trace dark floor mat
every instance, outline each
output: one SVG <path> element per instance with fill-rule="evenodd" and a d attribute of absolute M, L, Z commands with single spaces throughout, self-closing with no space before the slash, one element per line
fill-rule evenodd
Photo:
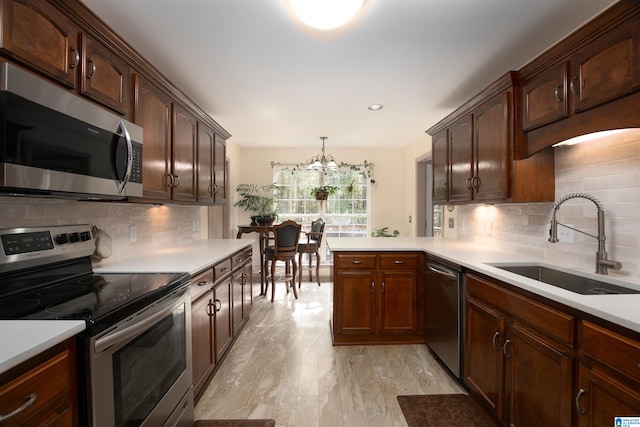
<path fill-rule="evenodd" d="M 396 396 L 402 410 L 404 416 L 409 427 L 440 427 L 445 426 L 468 427 L 494 427 L 495 425 L 483 412 L 470 397 L 462 394 L 445 394 L 441 395 L 422 395 Z"/>

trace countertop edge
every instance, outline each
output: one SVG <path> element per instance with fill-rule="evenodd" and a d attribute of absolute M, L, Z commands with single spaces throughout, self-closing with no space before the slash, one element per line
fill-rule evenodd
<path fill-rule="evenodd" d="M 0 324 L 0 341 L 2 345 L 0 349 L 0 373 L 3 373 L 67 339 L 72 337 L 85 330 L 85 322 L 81 320 L 2 320 Z"/>

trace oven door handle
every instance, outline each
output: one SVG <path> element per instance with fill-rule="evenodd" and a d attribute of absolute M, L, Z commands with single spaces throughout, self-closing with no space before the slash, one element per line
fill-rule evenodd
<path fill-rule="evenodd" d="M 119 331 L 117 330 L 95 341 L 94 348 L 96 356 L 109 348 L 131 337 L 138 335 L 155 324 L 161 319 L 173 311 L 184 302 L 185 297 L 181 294 L 181 295 L 166 300 L 166 306 L 159 311 L 147 317 L 143 318 L 138 321 L 131 322 L 132 324 L 124 329 Z"/>

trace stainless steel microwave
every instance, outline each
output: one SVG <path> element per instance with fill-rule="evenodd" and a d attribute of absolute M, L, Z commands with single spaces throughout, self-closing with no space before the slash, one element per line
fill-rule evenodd
<path fill-rule="evenodd" d="M 5 194 L 42 195 L 80 199 L 119 199 L 142 196 L 142 147 L 143 129 L 139 126 L 6 62 L 0 62 L 0 192 Z"/>

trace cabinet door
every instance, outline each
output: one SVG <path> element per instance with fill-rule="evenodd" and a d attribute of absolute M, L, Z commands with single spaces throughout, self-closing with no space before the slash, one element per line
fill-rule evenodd
<path fill-rule="evenodd" d="M 215 316 L 214 320 L 215 326 L 215 342 L 216 364 L 220 361 L 232 341 L 232 316 L 231 309 L 232 285 L 231 276 L 214 288 L 214 302 Z"/>
<path fill-rule="evenodd" d="M 472 200 L 472 193 L 471 180 L 473 176 L 472 164 L 473 152 L 472 125 L 473 116 L 469 115 L 453 123 L 449 128 L 450 169 L 449 194 L 449 201 L 454 202 L 468 201 Z"/>
<path fill-rule="evenodd" d="M 380 308 L 378 317 L 379 321 L 378 327 L 381 334 L 411 334 L 417 332 L 418 319 L 417 318 L 417 274 L 416 270 L 389 270 L 381 272 L 381 279 L 379 293 L 379 306 Z"/>
<path fill-rule="evenodd" d="M 192 322 L 192 356 L 194 392 L 197 396 L 203 387 L 210 373 L 213 369 L 215 361 L 214 349 L 213 320 L 213 311 L 212 290 L 193 303 L 191 308 Z"/>
<path fill-rule="evenodd" d="M 504 338 L 504 316 L 485 305 L 467 297 L 466 312 L 465 361 L 465 382 L 473 393 L 492 415 L 499 418 L 503 412 L 504 392 L 503 384 L 504 374 L 504 358 L 502 353 Z"/>
<path fill-rule="evenodd" d="M 7 0 L 0 4 L 2 15 L 2 30 L 1 49 L 11 57 L 36 69 L 41 73 L 69 88 L 76 88 L 77 74 L 80 63 L 80 51 L 78 47 L 78 30 L 65 15 L 48 2 L 33 0 Z"/>
<path fill-rule="evenodd" d="M 512 141 L 512 93 L 508 91 L 491 99 L 474 111 L 474 155 L 473 165 L 474 175 L 470 183 L 474 191 L 473 199 L 477 201 L 493 201 L 506 199 L 509 195 L 509 161 L 511 154 L 510 140 Z"/>
<path fill-rule="evenodd" d="M 134 122 L 144 128 L 143 143 L 143 194 L 145 198 L 164 200 L 171 200 L 171 168 L 172 149 L 171 140 L 171 98 L 156 86 L 137 74 L 135 78 L 136 95 L 134 113 Z"/>
<path fill-rule="evenodd" d="M 334 283 L 334 321 L 334 334 L 339 335 L 363 335 L 375 333 L 375 320 L 376 312 L 375 308 L 376 274 L 368 271 L 352 270 L 342 270 L 336 272 Z"/>
<path fill-rule="evenodd" d="M 562 61 L 561 63 L 551 68 L 522 87 L 522 129 L 526 131 L 548 124 L 567 117 L 568 115 L 568 104 L 567 100 L 568 90 L 567 86 L 568 68 L 568 61 Z"/>
<path fill-rule="evenodd" d="M 636 18 L 618 26 L 587 45 L 572 57 L 571 66 L 572 77 L 570 83 L 570 89 L 573 96 L 573 112 L 579 112 L 631 93 L 640 86 L 640 18 Z"/>
<path fill-rule="evenodd" d="M 216 134 L 215 137 L 214 158 L 213 177 L 215 204 L 225 204 L 227 200 L 226 175 L 227 174 L 226 167 L 226 142 L 223 138 Z"/>
<path fill-rule="evenodd" d="M 82 50 L 83 54 L 80 91 L 81 94 L 103 105 L 128 118 L 131 86 L 129 65 L 113 52 L 99 42 L 84 33 L 82 39 Z"/>
<path fill-rule="evenodd" d="M 197 146 L 198 151 L 197 160 L 197 201 L 201 204 L 212 204 L 214 200 L 214 174 L 213 167 L 215 136 L 214 132 L 208 127 L 201 122 L 197 122 L 198 131 Z"/>
<path fill-rule="evenodd" d="M 563 426 L 570 427 L 573 406 L 572 391 L 572 357 L 550 343 L 532 335 L 525 329 L 516 325 L 510 325 L 507 330 L 507 339 L 503 346 L 503 352 L 507 361 L 506 387 L 507 405 L 507 425 L 521 427 L 554 426 Z"/>
<path fill-rule="evenodd" d="M 630 388 L 622 384 L 603 372 L 592 370 L 581 364 L 579 371 L 579 385 L 576 397 L 578 427 L 591 427 L 615 425 L 613 421 L 616 417 L 632 416 L 637 417 L 640 412 L 640 394 L 637 388 Z"/>
<path fill-rule="evenodd" d="M 449 153 L 448 130 L 444 129 L 432 137 L 432 157 L 433 179 L 433 194 L 432 199 L 434 203 L 446 203 L 449 198 L 448 190 L 449 182 Z"/>
<path fill-rule="evenodd" d="M 253 275 L 252 259 L 248 258 L 243 268 L 242 278 L 243 280 L 243 319 L 246 319 L 249 315 L 252 309 L 253 305 L 253 298 L 252 300 L 253 292 Z"/>
<path fill-rule="evenodd" d="M 179 104 L 173 103 L 173 156 L 172 163 L 173 185 L 173 190 L 172 199 L 180 201 L 187 201 L 192 202 L 196 201 L 196 172 L 197 168 L 196 161 L 196 143 L 197 121 L 195 117 L 187 110 Z"/>
<path fill-rule="evenodd" d="M 243 273 L 242 268 L 234 272 L 232 276 L 232 314 L 233 332 L 234 334 L 239 330 L 243 323 Z"/>

